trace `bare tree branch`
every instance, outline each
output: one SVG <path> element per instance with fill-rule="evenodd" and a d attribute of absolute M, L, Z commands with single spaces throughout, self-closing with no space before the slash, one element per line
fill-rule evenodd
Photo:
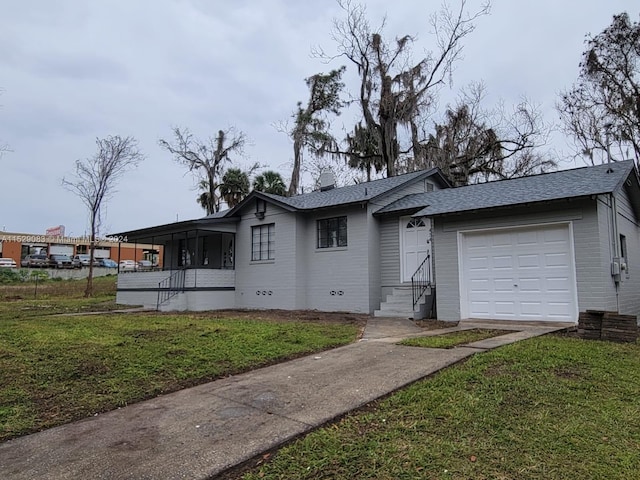
<path fill-rule="evenodd" d="M 544 157 L 536 152 L 546 144 L 551 127 L 544 122 L 538 108 L 524 98 L 509 114 L 502 103 L 490 111 L 483 110 L 484 88 L 483 84 L 473 84 L 470 88 L 463 92 L 457 104 L 446 111 L 445 120 L 442 124 L 434 124 L 434 131 L 421 146 L 429 161 L 428 165 L 412 165 L 411 169 L 423 168 L 437 166 L 458 184 L 466 184 L 481 181 L 511 178 L 542 172 L 555 168 L 556 164 L 552 159 Z"/>
<path fill-rule="evenodd" d="M 85 296 L 90 297 L 93 293 L 93 266 L 95 242 L 102 222 L 102 209 L 106 201 L 110 199 L 115 192 L 115 187 L 117 182 L 127 170 L 136 166 L 144 159 L 144 155 L 139 151 L 137 141 L 132 137 L 109 136 L 103 139 L 96 138 L 97 152 L 93 157 L 75 161 L 75 174 L 62 180 L 62 186 L 79 197 L 88 209 L 91 234 L 89 271 Z"/>
<path fill-rule="evenodd" d="M 219 130 L 215 138 L 209 137 L 205 142 L 195 138 L 187 128 L 173 127 L 174 141 L 170 142 L 163 139 L 159 139 L 159 145 L 173 155 L 176 162 L 186 167 L 197 179 L 199 187 L 204 191 L 197 199 L 208 215 L 219 211 L 222 195 L 218 192 L 224 172 L 224 165 L 229 162 L 231 153 L 243 154 L 246 141 L 246 137 L 244 133 L 231 128 L 224 130 Z"/>
<path fill-rule="evenodd" d="M 424 114 L 435 101 L 438 89 L 451 76 L 453 65 L 460 57 L 463 39 L 475 29 L 475 20 L 489 12 L 489 4 L 483 4 L 477 12 L 468 14 L 466 0 L 461 0 L 458 9 L 454 11 L 446 5 L 430 19 L 437 49 L 425 52 L 425 56 L 415 63 L 412 59 L 411 49 L 415 39 L 412 35 L 399 36 L 393 41 L 386 41 L 383 36 L 385 20 L 374 30 L 366 17 L 366 8 L 349 0 L 337 0 L 345 15 L 343 20 L 335 20 L 332 36 L 337 45 L 338 55 L 331 57 L 321 50 L 315 50 L 315 54 L 326 60 L 345 57 L 356 67 L 360 78 L 358 100 L 364 123 L 358 128 L 366 127 L 371 133 L 367 136 L 375 141 L 377 152 L 381 157 L 387 176 L 396 175 L 400 153 L 419 147 L 419 130 L 415 119 Z M 407 126 L 412 133 L 412 143 L 407 147 L 401 146 L 398 134 L 398 126 Z M 349 140 L 365 137 L 354 131 Z"/>
<path fill-rule="evenodd" d="M 599 159 L 623 159 L 634 157 L 636 162 L 640 161 L 640 22 L 631 22 L 627 12 L 614 16 L 611 25 L 594 37 L 587 36 L 587 50 L 583 53 L 578 81 L 570 90 L 562 92 L 557 107 L 566 133 L 574 139 L 577 154 L 587 156 L 592 164 Z"/>

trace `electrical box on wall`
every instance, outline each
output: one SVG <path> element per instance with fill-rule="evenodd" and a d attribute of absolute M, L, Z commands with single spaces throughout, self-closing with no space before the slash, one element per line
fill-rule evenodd
<path fill-rule="evenodd" d="M 620 282 L 622 277 L 621 274 L 621 263 L 620 258 L 616 257 L 614 257 L 611 266 L 611 273 L 614 281 L 616 282 Z"/>

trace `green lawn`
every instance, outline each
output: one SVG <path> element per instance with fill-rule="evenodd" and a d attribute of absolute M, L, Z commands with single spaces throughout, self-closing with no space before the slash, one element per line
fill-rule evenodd
<path fill-rule="evenodd" d="M 36 283 L 32 281 L 8 285 L 0 283 L 0 319 L 14 319 L 61 313 L 70 313 L 92 311 L 106 311 L 118 308 L 115 302 L 116 276 L 94 277 L 94 296 L 90 298 L 84 298 L 85 280 L 64 280 L 60 281 L 48 280 Z"/>
<path fill-rule="evenodd" d="M 558 336 L 545 336 L 520 342 L 472 357 L 467 361 L 444 370 L 334 424 L 313 432 L 270 456 L 268 461 L 244 475 L 244 479 L 416 479 L 640 479 L 640 344 L 617 344 Z"/>
<path fill-rule="evenodd" d="M 0 441 L 108 410 L 160 394 L 304 354 L 352 342 L 358 335 L 358 325 L 307 321 L 242 318 L 228 318 L 206 314 L 109 314 L 70 316 L 49 314 L 114 308 L 113 281 L 100 280 L 104 291 L 92 299 L 80 298 L 84 282 L 46 282 L 37 300 L 21 299 L 4 285 L 0 290 L 4 297 L 0 305 Z"/>
<path fill-rule="evenodd" d="M 398 344 L 410 346 L 433 348 L 449 348 L 482 340 L 509 333 L 509 331 L 488 329 L 470 329 L 439 335 L 412 338 L 404 340 Z"/>
<path fill-rule="evenodd" d="M 546 335 L 479 354 L 312 433 L 261 459 L 261 464 L 243 476 L 247 479 L 345 479 L 364 478 L 387 479 L 640 479 L 640 344 L 617 344 Z M 353 341 L 357 334 L 358 325 L 289 319 L 281 321 L 257 317 L 231 318 L 206 314 L 110 314 L 71 316 L 67 313 L 114 309 L 114 279 L 99 279 L 97 298 L 81 299 L 84 282 L 46 282 L 40 286 L 37 300 L 30 295 L 35 285 L 0 286 L 0 441 L 228 374 Z"/>

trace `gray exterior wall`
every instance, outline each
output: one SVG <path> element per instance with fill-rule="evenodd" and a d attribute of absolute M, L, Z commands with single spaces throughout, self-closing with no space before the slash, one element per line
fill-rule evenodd
<path fill-rule="evenodd" d="M 605 286 L 609 267 L 603 272 L 603 251 L 608 240 L 602 234 L 600 225 L 601 215 L 594 199 L 582 201 L 566 202 L 541 207 L 515 208 L 503 213 L 460 215 L 434 219 L 433 243 L 436 277 L 436 300 L 439 320 L 456 321 L 460 320 L 460 291 L 458 266 L 458 232 L 467 230 L 564 222 L 572 222 L 578 302 L 579 311 L 592 308 L 602 308 L 610 299 L 610 293 Z"/>
<path fill-rule="evenodd" d="M 263 220 L 256 219 L 251 207 L 243 214 L 237 229 L 236 244 L 236 304 L 237 308 L 300 309 L 316 309 L 322 311 L 343 311 L 368 313 L 372 311 L 370 296 L 369 235 L 371 226 L 366 214 L 367 210 L 360 206 L 324 210 L 317 213 L 293 213 L 269 204 Z M 317 249 L 317 220 L 347 215 L 347 247 Z M 266 261 L 251 261 L 251 226 L 271 224 L 275 225 L 275 259 Z"/>
<path fill-rule="evenodd" d="M 381 252 L 380 229 L 380 223 L 377 218 L 373 217 L 370 209 L 366 217 L 367 224 L 368 259 L 369 307 L 368 313 L 373 313 L 376 309 L 380 308 L 380 304 L 382 300 L 381 293 Z"/>
<path fill-rule="evenodd" d="M 379 235 L 380 241 L 380 260 L 381 294 L 383 298 L 390 294 L 393 288 L 401 284 L 400 279 L 400 246 L 399 217 L 385 217 L 380 220 L 380 231 Z"/>
<path fill-rule="evenodd" d="M 242 212 L 241 221 L 237 226 L 236 237 L 235 261 L 236 279 L 236 307 L 241 308 L 266 309 L 290 309 L 303 308 L 296 304 L 296 282 L 297 238 L 296 215 L 269 203 L 264 219 L 260 220 L 254 216 L 255 206 L 251 205 Z M 252 226 L 275 224 L 275 256 L 273 260 L 251 261 Z"/>
<path fill-rule="evenodd" d="M 321 211 L 314 215 L 306 215 L 304 240 L 300 250 L 306 261 L 307 286 L 306 291 L 306 308 L 324 311 L 342 311 L 371 313 L 370 299 L 369 254 L 369 221 L 366 207 L 355 206 L 347 208 L 339 208 Z M 329 248 L 317 248 L 317 220 L 327 218 L 337 217 L 347 215 L 347 247 Z"/>
<path fill-rule="evenodd" d="M 597 258 L 600 262 L 591 264 L 587 274 L 582 278 L 591 280 L 591 289 L 594 294 L 594 300 L 593 304 L 590 308 L 611 311 L 617 311 L 616 287 L 611 274 L 611 263 L 614 256 L 615 249 L 614 236 L 612 232 L 613 219 L 611 205 L 612 205 L 610 196 L 606 195 L 600 195 L 597 201 L 598 232 L 601 240 L 600 247 Z"/>
<path fill-rule="evenodd" d="M 185 273 L 185 288 L 188 290 L 173 297 L 161 307 L 161 310 L 192 310 L 196 311 L 222 309 L 235 307 L 234 298 L 235 270 L 209 269 L 187 269 Z M 157 285 L 171 274 L 167 271 L 152 271 L 150 272 L 131 272 L 118 275 L 116 302 L 120 304 L 131 305 L 142 305 L 147 308 L 156 308 L 158 297 Z M 199 291 L 189 290 L 196 288 L 204 289 Z"/>
<path fill-rule="evenodd" d="M 295 283 L 296 285 L 295 298 L 296 309 L 307 309 L 307 290 L 312 283 L 308 273 L 309 256 L 306 252 L 308 247 L 309 242 L 315 241 L 315 225 L 307 221 L 304 214 L 300 213 L 296 213 L 296 229 L 295 250 L 297 253 L 295 265 Z"/>
<path fill-rule="evenodd" d="M 616 204 L 618 224 L 618 233 L 625 236 L 627 249 L 627 258 L 625 258 L 627 269 L 621 276 L 621 281 L 618 287 L 618 301 L 617 310 L 623 314 L 640 316 L 640 230 L 637 217 L 630 203 L 627 191 L 624 189 L 616 195 Z"/>

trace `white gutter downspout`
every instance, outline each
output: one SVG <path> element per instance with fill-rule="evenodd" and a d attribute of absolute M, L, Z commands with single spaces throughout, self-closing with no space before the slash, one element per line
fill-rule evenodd
<path fill-rule="evenodd" d="M 616 310 L 620 312 L 619 295 L 619 290 L 622 274 L 623 276 L 621 261 L 620 243 L 618 231 L 617 216 L 617 203 L 613 192 L 609 193 L 610 203 L 610 208 L 612 220 L 611 228 L 613 236 L 612 249 L 613 256 L 611 266 L 611 272 L 615 287 L 616 301 Z M 606 144 L 607 164 L 611 164 L 610 144 L 609 140 L 610 124 L 606 124 Z M 611 171 L 612 166 L 608 166 L 607 173 Z"/>

